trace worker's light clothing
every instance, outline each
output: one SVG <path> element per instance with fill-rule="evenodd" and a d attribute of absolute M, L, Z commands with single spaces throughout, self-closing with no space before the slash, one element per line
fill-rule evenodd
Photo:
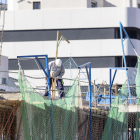
<path fill-rule="evenodd" d="M 62 78 L 63 74 L 64 76 L 65 70 L 63 63 L 60 67 L 59 67 L 55 65 L 55 61 L 51 61 L 50 63 L 49 61 L 49 66 L 50 78 L 51 76 L 50 81 L 50 88 L 52 85 L 52 76 L 54 78 L 58 78 L 56 81 L 58 90 L 64 90 L 63 83 L 62 79 L 58 79 L 61 78 Z M 64 95 L 64 92 L 60 91 L 59 94 L 60 94 L 60 98 L 64 97 L 65 93 Z M 44 96 L 48 96 L 48 91 L 46 91 Z M 47 85 L 46 90 L 48 90 L 48 86 Z"/>
<path fill-rule="evenodd" d="M 64 76 L 65 70 L 63 63 L 60 67 L 59 67 L 55 65 L 55 61 L 51 61 L 50 63 L 49 61 L 49 66 L 50 76 L 51 78 L 53 74 L 53 78 L 54 77 L 59 79 L 60 78 L 62 78 L 63 74 Z"/>
<path fill-rule="evenodd" d="M 64 92 L 62 91 L 64 90 L 63 83 L 62 79 L 58 79 L 57 81 L 56 79 L 56 82 L 58 90 L 62 90 L 59 92 L 60 98 L 61 98 L 65 96 Z M 48 96 L 48 87 L 47 85 L 45 95 L 43 96 Z M 50 78 L 50 88 L 52 85 L 52 78 Z M 54 79 L 53 80 L 54 82 Z"/>

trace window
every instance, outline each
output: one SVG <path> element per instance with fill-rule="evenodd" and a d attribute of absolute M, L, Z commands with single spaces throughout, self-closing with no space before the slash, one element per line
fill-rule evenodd
<path fill-rule="evenodd" d="M 138 8 L 140 8 L 140 4 L 138 2 Z"/>
<path fill-rule="evenodd" d="M 6 84 L 6 78 L 2 78 L 1 84 L 2 82 L 2 84 Z"/>
<path fill-rule="evenodd" d="M 137 31 L 131 30 L 130 33 L 129 37 L 133 39 L 137 39 Z"/>
<path fill-rule="evenodd" d="M 33 2 L 33 9 L 40 9 L 40 2 Z"/>
<path fill-rule="evenodd" d="M 92 1 L 91 4 L 91 6 L 92 8 L 97 7 L 97 2 L 96 1 Z"/>
<path fill-rule="evenodd" d="M 121 56 L 119 57 L 115 57 L 115 67 L 122 67 L 122 57 Z"/>
<path fill-rule="evenodd" d="M 126 61 L 127 67 L 135 67 L 137 63 L 137 57 L 135 56 L 126 56 Z M 124 66 L 123 57 L 115 57 L 115 67 L 122 67 Z M 123 66 L 122 65 L 123 62 Z"/>
<path fill-rule="evenodd" d="M 135 28 L 128 27 L 126 28 L 125 29 L 128 35 L 131 39 L 139 39 L 140 41 L 140 30 Z M 120 38 L 120 30 L 121 29 L 117 28 L 115 30 L 115 38 L 118 39 Z M 124 32 L 123 33 L 123 38 L 127 37 L 126 36 Z"/>

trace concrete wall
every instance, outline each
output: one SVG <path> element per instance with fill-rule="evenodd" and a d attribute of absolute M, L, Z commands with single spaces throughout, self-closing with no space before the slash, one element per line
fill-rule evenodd
<path fill-rule="evenodd" d="M 17 0 L 8 0 L 8 9 L 9 11 L 14 10 L 12 11 L 17 10 L 33 10 L 33 2 L 40 2 L 41 4 L 41 9 L 61 9 L 78 8 L 90 8 L 91 6 L 91 0 L 58 0 L 60 1 L 56 0 L 29 0 L 31 1 L 25 0 L 20 2 Z M 137 4 L 140 3 L 140 0 L 93 0 L 97 2 L 97 7 L 137 7 Z"/>
<path fill-rule="evenodd" d="M 9 11 L 6 12 L 5 31 L 10 32 L 14 31 L 19 32 L 19 37 L 16 38 L 19 39 L 21 33 L 24 38 L 23 32 L 38 30 L 40 33 L 44 30 L 69 30 L 74 37 L 78 33 L 73 33 L 70 31 L 74 29 L 77 30 L 82 29 L 83 31 L 80 36 L 81 37 L 83 33 L 85 28 L 85 35 L 88 29 L 93 36 L 95 32 L 98 35 L 96 31 L 92 32 L 92 29 L 98 28 L 103 29 L 108 28 L 105 30 L 112 28 L 119 27 L 119 22 L 121 21 L 124 27 L 133 27 L 140 28 L 140 19 L 139 17 L 140 13 L 140 9 L 136 8 L 122 8 L 114 7 L 112 8 L 105 8 L 71 9 L 59 9 L 43 10 Z M 59 50 L 58 57 L 69 57 L 71 52 L 71 57 L 95 57 L 122 56 L 121 43 L 120 39 L 108 38 L 109 39 L 103 38 L 91 38 L 79 38 L 79 40 L 74 40 L 71 38 L 69 46 L 66 42 L 62 41 Z M 11 59 L 15 59 L 19 55 L 32 55 L 47 54 L 51 58 L 55 57 L 56 40 L 49 40 L 46 35 L 46 40 L 38 40 L 38 38 L 35 40 L 22 40 L 7 42 L 3 42 L 3 47 L 2 54 L 7 56 Z M 108 80 L 108 68 L 94 68 L 93 71 L 93 80 L 101 75 L 99 82 L 103 80 Z M 124 44 L 125 48 L 125 52 L 127 56 L 135 56 L 134 52 L 127 40 L 126 40 Z M 133 42 L 139 55 L 140 55 L 140 51 L 139 47 L 140 41 L 135 39 L 134 38 Z M 69 40 L 69 35 L 64 32 L 64 36 L 67 35 Z M 51 35 L 56 39 L 56 34 Z M 111 34 L 113 37 L 113 33 L 111 29 Z"/>
<path fill-rule="evenodd" d="M 140 28 L 140 19 L 139 17 L 140 13 L 140 9 L 136 8 L 121 8 L 115 7 L 117 8 L 98 8 L 78 9 L 68 9 L 48 10 L 43 10 L 17 11 L 8 11 L 6 12 L 5 25 L 5 30 L 23 30 L 44 29 L 56 29 L 75 28 L 94 28 L 115 27 L 119 27 L 119 22 L 121 21 L 124 27 L 135 27 Z M 2 25 L 2 20 L 0 20 L 0 25 Z"/>
<path fill-rule="evenodd" d="M 15 1 L 9 0 L 8 0 L 8 4 L 7 9 L 9 10 L 13 10 L 13 2 Z"/>
<path fill-rule="evenodd" d="M 91 0 L 29 0 L 31 1 L 26 0 L 19 2 L 19 0 L 8 0 L 8 10 L 33 10 L 33 2 L 39 2 L 41 3 L 41 7 L 42 11 L 44 9 L 59 9 L 74 8 L 85 8 L 90 7 L 90 4 Z"/>
<path fill-rule="evenodd" d="M 4 56 L 0 56 L 1 57 L 0 61 L 1 59 L 0 70 L 8 71 L 8 57 Z M 0 72 L 0 80 L 0 84 L 2 84 L 2 79 L 1 81 L 2 78 L 6 78 L 7 81 L 8 79 L 8 73 L 4 72 Z"/>
<path fill-rule="evenodd" d="M 136 7 L 137 9 L 138 6 L 138 2 L 140 5 L 140 0 L 130 0 L 130 7 Z"/>
<path fill-rule="evenodd" d="M 92 81 L 93 79 L 96 80 L 96 84 L 101 83 L 102 83 L 103 79 L 104 80 L 109 84 L 109 68 L 95 68 L 91 70 L 92 74 Z M 126 72 L 124 71 L 120 71 L 122 70 L 118 71 L 117 72 L 116 76 L 114 80 L 114 84 L 124 84 L 127 78 L 126 77 Z M 133 71 L 134 71 L 135 68 L 129 68 L 128 71 L 128 75 L 131 76 Z M 114 73 L 114 71 L 111 72 Z"/>
<path fill-rule="evenodd" d="M 18 10 L 18 0 L 6 0 L 8 1 L 7 4 L 8 2 L 7 10 L 11 11 L 16 10 Z"/>
<path fill-rule="evenodd" d="M 96 84 L 100 84 L 99 83 L 101 84 L 103 80 L 107 82 L 109 85 L 109 68 L 92 68 L 91 71 L 91 75 L 92 83 L 95 79 L 96 80 Z M 126 75 L 125 71 L 121 70 L 119 70 L 119 72 L 118 70 L 115 78 L 114 83 L 115 85 L 115 83 L 120 84 L 124 84 L 126 80 Z M 39 71 L 35 70 L 25 70 L 25 74 L 27 75 L 34 76 L 41 75 L 40 71 L 38 70 Z M 131 73 L 136 69 L 134 68 L 128 68 L 128 74 L 129 76 L 133 74 Z M 64 78 L 68 78 L 68 75 L 66 74 L 62 77 Z M 85 78 L 86 76 L 83 76 L 82 78 L 82 73 L 81 75 L 81 80 L 83 77 Z M 64 83 L 65 87 L 67 84 L 68 83 L 64 82 L 65 84 Z M 75 74 L 73 73 L 72 73 L 73 75 L 72 76 Z M 114 73 L 114 71 L 111 72 Z M 42 81 L 41 85 L 43 83 Z M 68 82 L 67 79 L 66 81 Z M 34 82 L 33 80 L 32 82 Z"/>
<path fill-rule="evenodd" d="M 104 56 L 122 56 L 122 52 L 121 43 L 120 39 L 108 39 L 104 40 L 70 40 L 70 44 L 67 44 L 65 41 L 61 42 L 61 46 L 59 49 L 58 57 L 69 57 L 71 51 L 71 56 L 74 57 L 88 57 L 95 56 L 93 57 Z M 39 55 L 48 54 L 49 57 L 55 57 L 56 43 L 56 41 L 34 41 L 30 42 L 4 42 L 3 45 L 3 49 L 2 54 L 8 56 L 10 60 L 11 59 L 15 59 L 18 57 L 16 56 L 25 55 Z M 135 54 L 128 40 L 125 42 L 124 43 L 125 55 L 131 56 L 135 55 Z M 138 40 L 132 39 L 133 42 L 137 52 L 140 56 L 140 41 Z M 51 50 L 50 48 L 51 46 Z M 64 52 L 65 50 L 65 54 Z"/>

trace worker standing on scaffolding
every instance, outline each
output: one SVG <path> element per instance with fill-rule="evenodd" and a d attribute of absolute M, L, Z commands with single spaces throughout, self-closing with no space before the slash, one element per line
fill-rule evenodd
<path fill-rule="evenodd" d="M 60 93 L 60 98 L 64 97 L 65 95 L 63 91 L 64 89 L 63 84 L 63 80 L 61 79 L 62 77 L 65 73 L 65 69 L 61 59 L 57 59 L 54 61 L 49 62 L 49 66 L 50 78 L 50 88 L 52 85 L 52 78 L 56 78 L 56 81 L 58 90 L 60 90 L 59 95 Z M 47 85 L 45 95 L 43 96 L 48 96 L 48 87 Z M 54 82 L 54 79 L 53 80 Z"/>

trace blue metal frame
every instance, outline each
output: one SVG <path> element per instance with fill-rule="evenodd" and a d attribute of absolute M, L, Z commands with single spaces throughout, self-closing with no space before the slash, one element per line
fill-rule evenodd
<path fill-rule="evenodd" d="M 50 87 L 49 74 L 48 61 L 48 55 L 31 55 L 27 56 L 17 56 L 17 58 L 29 58 L 33 57 L 31 58 L 35 57 L 35 58 L 42 69 L 47 78 L 47 80 L 49 88 L 48 90 L 50 91 Z M 43 66 L 38 57 L 45 57 L 46 63 L 46 72 Z M 49 92 L 49 94 L 50 94 L 50 93 Z"/>
<path fill-rule="evenodd" d="M 91 105 L 92 98 L 91 95 L 91 62 L 89 62 L 80 66 L 79 67 L 78 65 L 79 73 L 81 68 L 86 68 L 86 70 L 89 82 L 90 98 L 90 140 L 92 140 L 92 118 Z M 88 73 L 88 68 L 87 68 L 89 65 L 89 71 Z"/>
<path fill-rule="evenodd" d="M 135 48 L 131 41 L 126 31 L 122 25 L 120 21 L 120 31 L 121 41 L 122 47 L 123 57 L 125 68 L 126 69 L 127 69 L 127 65 L 126 62 L 124 49 L 123 42 L 126 38 L 127 40 L 128 38 L 130 42 L 134 50 Z M 131 98 L 131 95 L 129 83 L 128 74 L 127 70 L 126 71 L 127 83 L 128 86 L 129 98 Z M 123 34 L 122 32 L 123 30 L 126 36 L 124 40 L 123 38 Z M 130 105 L 132 103 L 130 99 Z"/>
<path fill-rule="evenodd" d="M 120 21 L 120 30 L 122 31 L 123 30 L 126 36 L 125 39 L 122 38 L 124 42 L 126 38 L 127 39 L 130 41 L 130 42 L 134 50 L 135 48 L 132 42 L 127 33 L 125 29 L 121 23 Z M 123 38 L 123 35 L 122 36 Z"/>
<path fill-rule="evenodd" d="M 125 68 L 118 68 L 110 67 L 109 70 L 109 88 L 110 102 L 110 107 L 111 109 L 112 96 L 111 97 L 112 93 L 111 95 L 111 89 L 116 75 L 117 70 L 126 70 L 127 71 L 129 69 Z M 113 77 L 112 79 L 112 72 L 113 68 L 115 71 Z"/>
<path fill-rule="evenodd" d="M 32 58 L 30 57 L 34 58 L 33 57 L 35 58 L 42 69 L 47 78 L 48 88 L 48 92 L 50 107 L 52 104 L 51 105 L 51 100 L 50 87 L 51 89 L 50 84 L 50 80 L 49 76 L 50 78 L 49 74 L 48 59 L 48 55 L 29 55 L 27 56 L 17 56 L 17 58 Z M 53 121 L 52 108 L 52 106 L 50 110 L 51 124 L 52 138 L 54 140 L 54 136 Z M 46 72 L 43 66 L 38 57 L 45 57 L 46 67 Z"/>

